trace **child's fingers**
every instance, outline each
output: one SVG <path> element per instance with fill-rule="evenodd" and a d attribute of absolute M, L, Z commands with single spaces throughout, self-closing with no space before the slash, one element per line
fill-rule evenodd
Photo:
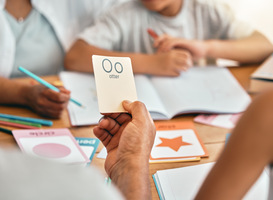
<path fill-rule="evenodd" d="M 147 30 L 148 33 L 154 40 L 158 38 L 158 34 L 153 30 L 149 28 Z"/>
<path fill-rule="evenodd" d="M 165 34 L 164 34 L 159 36 L 154 40 L 154 44 L 153 44 L 155 48 L 159 48 L 164 41 L 169 39 L 171 37 Z"/>

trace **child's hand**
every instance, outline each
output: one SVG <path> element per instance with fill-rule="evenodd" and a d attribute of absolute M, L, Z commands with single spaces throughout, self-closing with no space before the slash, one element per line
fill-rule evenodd
<path fill-rule="evenodd" d="M 155 39 L 154 43 L 154 47 L 158 49 L 156 50 L 159 52 L 167 52 L 171 50 L 172 49 L 182 49 L 186 50 L 190 52 L 194 60 L 195 60 L 206 57 L 207 51 L 207 49 L 204 41 L 194 40 L 188 40 L 177 38 L 172 37 L 168 35 L 164 34 Z"/>
<path fill-rule="evenodd" d="M 61 115 L 64 109 L 65 110 L 66 109 L 68 102 L 70 98 L 70 91 L 67 90 L 63 88 L 59 88 L 61 92 L 56 92 L 41 85 L 34 85 L 36 86 L 31 86 L 26 94 L 25 93 L 26 97 L 28 106 L 41 115 L 53 118 L 60 118 Z"/>
<path fill-rule="evenodd" d="M 187 51 L 179 49 L 174 49 L 167 52 L 160 52 L 155 54 L 154 60 L 154 64 L 151 65 L 152 69 L 154 75 L 167 76 L 179 76 L 181 71 L 185 71 L 190 67 L 193 65 L 192 58 L 191 54 Z"/>

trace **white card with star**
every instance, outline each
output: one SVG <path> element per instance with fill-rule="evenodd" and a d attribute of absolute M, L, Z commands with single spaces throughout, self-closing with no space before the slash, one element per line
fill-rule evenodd
<path fill-rule="evenodd" d="M 122 100 L 137 101 L 137 96 L 131 61 L 129 57 L 110 57 L 93 55 L 92 58 L 95 80 L 96 84 L 99 109 L 100 113 L 108 113 L 125 112 L 125 111 L 122 105 Z"/>
<path fill-rule="evenodd" d="M 150 160 L 173 159 L 187 158 L 196 157 L 207 157 L 208 153 L 202 142 L 198 136 L 195 132 L 194 129 L 179 129 L 175 130 L 171 130 L 157 131 L 156 134 L 155 140 L 151 153 Z"/>

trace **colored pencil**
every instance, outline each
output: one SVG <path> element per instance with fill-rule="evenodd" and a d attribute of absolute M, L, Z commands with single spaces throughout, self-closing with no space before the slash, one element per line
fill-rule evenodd
<path fill-rule="evenodd" d="M 38 119 L 36 118 L 22 117 L 14 115 L 2 114 L 0 112 L 0 117 L 3 118 L 11 119 L 14 120 L 18 120 L 27 122 L 36 123 L 47 126 L 52 126 L 53 124 L 53 122 L 48 120 Z"/>
<path fill-rule="evenodd" d="M 1 121 L 0 119 L 0 124 L 3 125 L 10 126 L 18 128 L 27 129 L 37 129 L 37 127 L 25 125 L 23 124 L 19 124 L 5 121 Z"/>
<path fill-rule="evenodd" d="M 8 129 L 1 127 L 0 126 L 0 131 L 3 132 L 7 133 L 8 134 L 12 135 L 12 131 Z"/>
<path fill-rule="evenodd" d="M 14 123 L 27 125 L 36 127 L 41 128 L 42 127 L 41 124 L 31 122 L 27 122 L 23 121 L 10 119 L 5 118 L 1 118 L 0 116 L 0 121 L 5 121 Z"/>
<path fill-rule="evenodd" d="M 20 67 L 19 65 L 18 70 L 24 73 L 37 81 L 46 87 L 54 91 L 59 92 L 60 92 L 60 90 L 54 86 L 47 82 L 31 72 L 21 66 Z M 70 98 L 70 102 L 71 101 L 77 105 L 81 107 L 85 107 L 83 105 L 76 100 L 72 98 Z"/>

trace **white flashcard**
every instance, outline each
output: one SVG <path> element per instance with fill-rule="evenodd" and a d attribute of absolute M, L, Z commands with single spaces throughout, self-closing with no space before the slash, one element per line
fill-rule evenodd
<path fill-rule="evenodd" d="M 137 101 L 137 96 L 131 61 L 130 57 L 110 57 L 93 55 L 92 58 L 95 80 L 96 84 L 99 109 L 100 113 L 108 113 L 125 112 L 125 111 L 122 105 L 122 100 Z"/>

